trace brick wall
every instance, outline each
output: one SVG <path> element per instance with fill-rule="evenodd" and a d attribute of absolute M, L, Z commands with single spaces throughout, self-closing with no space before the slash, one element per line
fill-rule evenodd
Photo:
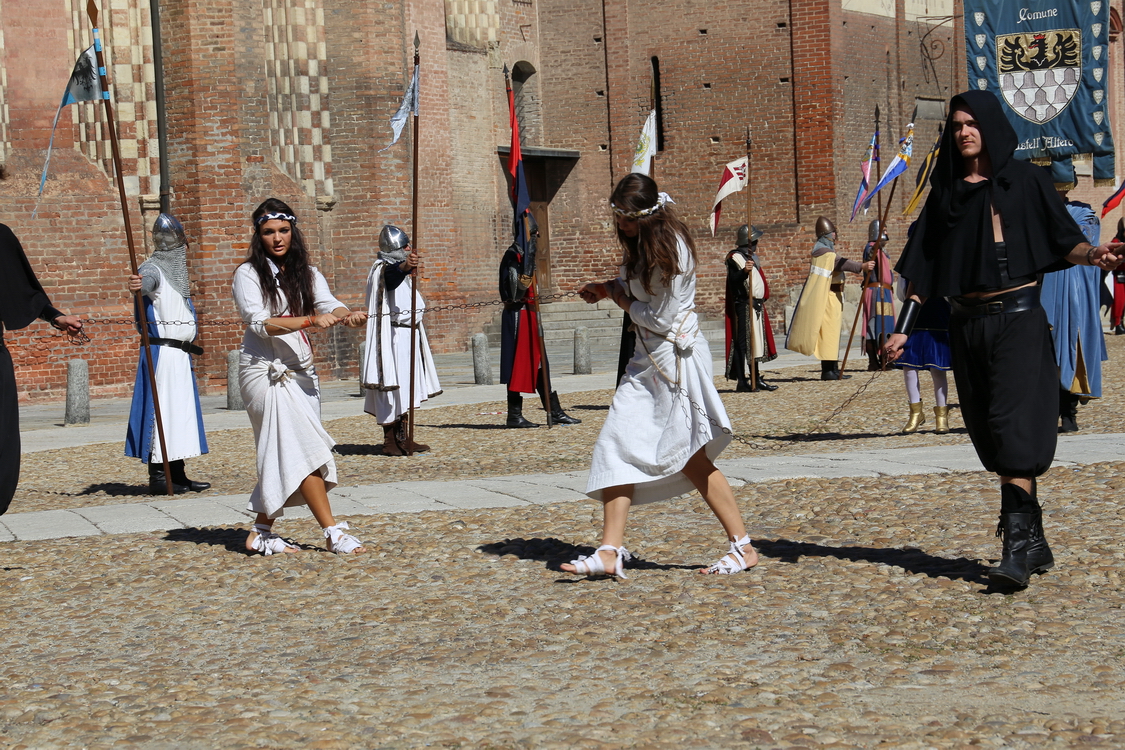
<path fill-rule="evenodd" d="M 359 307 L 382 224 L 393 223 L 414 234 L 423 257 L 420 287 L 431 307 L 495 300 L 497 262 L 511 239 L 511 213 L 501 148 L 510 141 L 502 65 L 523 70 L 525 147 L 578 153 L 578 158 L 526 157 L 549 204 L 549 292 L 565 292 L 614 273 L 620 255 L 606 201 L 615 182 L 626 172 L 650 101 L 651 58 L 659 58 L 664 142 L 654 174 L 694 233 L 701 260 L 698 302 L 712 316 L 722 309 L 723 259 L 747 210 L 743 193 L 727 199 L 717 237 L 710 237 L 707 220 L 723 164 L 743 155 L 747 125 L 753 134 L 753 222 L 767 231 L 760 250 L 777 306 L 804 282 L 816 216 L 829 215 L 840 228 L 842 253 L 858 254 L 871 216 L 847 222 L 877 103 L 881 109 L 884 164 L 890 161 L 917 97 L 946 98 L 965 84 L 960 20 L 939 27 L 907 18 L 905 0 L 877 7 L 863 0 L 792 0 L 751 0 L 742 3 L 539 0 L 487 3 L 488 13 L 456 18 L 455 38 L 447 35 L 445 14 L 469 7 L 454 0 L 371 3 L 364 0 L 302 0 L 299 39 L 323 40 L 324 48 L 288 68 L 309 75 L 310 89 L 286 92 L 286 107 L 325 114 L 329 180 L 274 161 L 279 119 L 266 65 L 272 54 L 300 54 L 300 44 L 270 46 L 261 0 L 163 0 L 162 7 L 173 206 L 192 239 L 189 258 L 205 353 L 198 366 L 204 391 L 225 388 L 226 352 L 237 347 L 242 334 L 230 295 L 230 277 L 248 249 L 250 213 L 263 198 L 277 196 L 294 206 L 315 262 L 345 305 Z M 67 38 L 72 19 L 57 0 L 24 0 L 0 6 L 10 125 L 6 179 L 0 182 L 0 220 L 15 228 L 56 305 L 93 318 L 91 347 L 72 349 L 39 322 L 24 332 L 8 332 L 23 398 L 61 398 L 67 358 L 88 358 L 94 395 L 125 395 L 131 390 L 137 351 L 123 279 L 129 266 L 116 187 L 86 139 L 97 135 L 68 112 L 60 119 L 51 178 L 35 219 L 31 214 L 52 117 L 81 39 Z M 412 223 L 413 136 L 410 127 L 390 150 L 390 121 L 409 79 L 415 31 L 420 35 L 422 67 L 417 230 Z M 465 350 L 470 336 L 495 317 L 497 307 L 434 312 L 426 318 L 431 341 L 437 351 Z M 336 328 L 314 344 L 322 377 L 355 377 L 360 333 Z M 118 76 L 143 77 L 146 18 L 129 21 L 132 64 L 117 67 Z M 913 187 L 913 172 L 895 193 L 889 222 L 896 256 L 908 221 L 898 216 Z M 129 88 L 131 114 L 148 113 L 150 90 L 144 81 L 116 81 Z M 919 120 L 915 134 L 919 162 L 933 141 L 937 121 Z M 139 195 L 131 194 L 129 206 L 142 255 L 144 234 Z M 1122 117 L 1121 76 L 1114 76 L 1111 99 L 1115 116 Z M 1075 196 L 1100 203 L 1106 190 L 1081 187 Z M 301 122 L 296 139 L 316 139 L 317 123 Z M 1109 50 L 1117 71 L 1121 54 L 1116 41 Z"/>

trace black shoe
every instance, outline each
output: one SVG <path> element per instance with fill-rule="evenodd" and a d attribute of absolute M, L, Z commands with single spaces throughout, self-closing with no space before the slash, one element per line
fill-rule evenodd
<path fill-rule="evenodd" d="M 552 392 L 549 400 L 551 408 L 551 418 L 552 424 L 569 425 L 580 424 L 582 420 L 571 417 L 564 412 L 561 408 L 557 392 Z"/>
<path fill-rule="evenodd" d="M 1079 429 L 1075 416 L 1063 415 L 1061 417 L 1060 426 L 1058 432 L 1063 433 L 1077 432 Z"/>
<path fill-rule="evenodd" d="M 1053 556 L 1043 534 L 1041 511 L 1033 513 L 1001 513 L 996 535 L 1003 538 L 1001 563 L 988 571 L 987 575 L 993 583 L 1009 586 L 1026 587 L 1031 575 L 1049 570 L 1054 564 Z"/>
<path fill-rule="evenodd" d="M 170 461 L 171 474 L 174 485 L 185 487 L 188 491 L 195 492 L 200 492 L 210 488 L 210 483 L 195 481 L 187 478 L 185 471 L 185 464 L 183 460 Z"/>
<path fill-rule="evenodd" d="M 506 423 L 507 428 L 532 428 L 541 426 L 524 418 L 522 411 L 523 398 L 521 393 L 509 391 L 507 396 L 508 406 L 508 413 Z"/>
<path fill-rule="evenodd" d="M 759 373 L 757 380 L 757 386 L 759 390 L 770 391 L 776 391 L 778 388 L 778 386 L 768 383 L 764 380 Z"/>
<path fill-rule="evenodd" d="M 150 494 L 155 495 L 167 495 L 167 486 L 163 464 L 150 464 L 148 465 Z M 182 494 L 189 491 L 188 487 L 177 483 L 173 481 L 172 488 L 174 494 Z"/>
<path fill-rule="evenodd" d="M 1120 323 L 1115 326 L 1113 331 L 1114 335 L 1120 335 L 1125 334 L 1125 324 Z"/>
<path fill-rule="evenodd" d="M 752 386 L 746 378 L 739 378 L 736 383 L 735 392 L 752 392 L 753 390 Z"/>
<path fill-rule="evenodd" d="M 823 381 L 836 380 L 841 380 L 841 374 L 838 368 L 838 362 L 834 360 L 832 361 L 821 361 L 822 370 L 821 379 Z"/>

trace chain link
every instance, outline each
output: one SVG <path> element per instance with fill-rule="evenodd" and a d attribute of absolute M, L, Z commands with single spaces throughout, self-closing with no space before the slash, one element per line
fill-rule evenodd
<path fill-rule="evenodd" d="M 885 370 L 875 370 L 869 379 L 822 421 L 805 432 L 795 436 L 786 437 L 762 435 L 746 436 L 736 434 L 729 428 L 722 425 L 705 411 L 703 407 L 690 398 L 685 396 L 692 407 L 715 427 L 736 441 L 756 450 L 779 451 L 791 448 L 792 444 L 806 441 L 815 433 L 825 428 L 829 422 L 848 408 Z M 771 444 L 765 444 L 753 442 L 750 437 L 754 437 L 775 442 Z"/>

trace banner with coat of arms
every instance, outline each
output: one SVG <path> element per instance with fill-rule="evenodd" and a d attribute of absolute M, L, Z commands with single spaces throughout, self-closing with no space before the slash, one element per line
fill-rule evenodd
<path fill-rule="evenodd" d="M 1075 182 L 1072 157 L 1092 157 L 1095 184 L 1114 184 L 1113 142 L 1108 114 L 1109 52 L 1109 0 L 965 0 L 965 27 L 970 86 L 998 94 L 1019 139 L 1016 157 L 1044 164 L 1051 163 L 1054 180 L 1061 185 Z"/>

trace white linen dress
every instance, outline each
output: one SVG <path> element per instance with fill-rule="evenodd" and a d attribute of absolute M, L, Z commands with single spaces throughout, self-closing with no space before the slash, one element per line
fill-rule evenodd
<path fill-rule="evenodd" d="M 687 245 L 681 239 L 678 244 L 680 273 L 664 285 L 657 270 L 650 284 L 654 294 L 648 294 L 638 279 L 628 280 L 629 294 L 635 298 L 628 311 L 637 329 L 637 345 L 615 394 L 608 415 L 594 448 L 586 494 L 599 501 L 606 487 L 634 484 L 632 504 L 643 504 L 676 497 L 695 489 L 682 470 L 690 457 L 703 447 L 712 461 L 732 440 L 722 429 L 731 425 L 713 382 L 712 359 L 707 340 L 700 332 L 694 302 L 696 279 L 694 263 Z"/>
<path fill-rule="evenodd" d="M 278 289 L 283 308 L 278 314 L 270 311 L 262 293 L 257 272 L 245 262 L 235 270 L 232 292 L 242 320 L 247 324 L 241 348 L 239 386 L 254 432 L 257 454 L 258 481 L 249 500 L 248 509 L 274 519 L 282 515 L 284 507 L 308 504 L 299 489 L 300 483 L 312 473 L 320 472 L 329 490 L 336 486 L 337 473 L 332 451 L 335 442 L 322 427 L 320 416 L 319 383 L 313 364 L 311 344 L 303 330 L 276 336 L 266 334 L 265 322 L 268 318 L 290 315 L 284 293 Z M 323 314 L 344 306 L 331 293 L 324 277 L 315 268 L 311 268 L 316 313 Z M 270 265 L 276 276 L 277 269 L 271 260 Z"/>

